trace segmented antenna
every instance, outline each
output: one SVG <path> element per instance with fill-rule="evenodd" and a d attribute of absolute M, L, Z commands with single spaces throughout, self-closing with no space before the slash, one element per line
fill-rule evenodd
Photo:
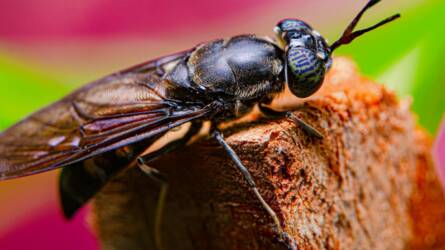
<path fill-rule="evenodd" d="M 396 14 L 383 20 L 376 24 L 368 28 L 356 31 L 353 32 L 353 28 L 354 29 L 364 13 L 370 8 L 379 2 L 381 1 L 379 0 L 370 0 L 366 5 L 357 15 L 348 26 L 345 30 L 341 37 L 330 46 L 331 53 L 337 48 L 342 45 L 347 44 L 351 42 L 356 38 L 364 34 L 394 20 L 400 17 L 400 14 Z"/>

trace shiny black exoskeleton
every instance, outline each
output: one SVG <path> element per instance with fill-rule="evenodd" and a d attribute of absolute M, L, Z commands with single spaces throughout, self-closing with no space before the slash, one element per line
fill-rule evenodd
<path fill-rule="evenodd" d="M 148 167 L 146 163 L 159 156 L 185 145 L 189 139 L 199 131 L 203 120 L 210 120 L 212 124 L 212 136 L 222 145 L 246 179 L 249 185 L 263 206 L 272 217 L 281 239 L 285 241 L 289 247 L 295 249 L 293 242 L 285 233 L 275 213 L 265 201 L 257 189 L 253 179 L 236 154 L 225 141 L 221 133 L 216 127 L 221 121 L 234 119 L 245 114 L 258 104 L 265 115 L 282 113 L 265 108 L 277 94 L 283 91 L 287 85 L 289 89 L 295 96 L 304 98 L 313 94 L 321 87 L 326 74 L 332 64 L 332 52 L 339 46 L 350 42 L 360 35 L 395 19 L 398 15 L 392 16 L 369 28 L 357 31 L 352 31 L 365 10 L 376 4 L 379 0 L 371 0 L 351 23 L 340 38 L 330 46 L 322 36 L 305 22 L 295 19 L 284 19 L 275 26 L 276 40 L 249 35 L 243 35 L 208 42 L 184 52 L 161 58 L 145 64 L 133 67 L 117 75 L 131 74 L 133 78 L 140 74 L 143 79 L 149 75 L 145 72 L 156 68 L 157 75 L 155 83 L 145 80 L 141 81 L 163 99 L 163 104 L 168 104 L 173 111 L 169 116 L 184 116 L 202 110 L 208 113 L 190 118 L 192 127 L 184 137 L 168 144 L 157 151 L 138 158 L 143 171 L 150 175 L 160 176 L 156 171 Z M 116 171 L 103 180 L 92 179 L 91 183 L 99 185 L 89 189 L 84 188 L 82 193 L 73 186 L 82 179 L 83 183 L 90 174 L 80 168 L 73 170 L 65 168 L 61 180 L 62 199 L 65 196 L 64 207 L 70 216 L 100 189 Z M 295 121 L 307 131 L 320 139 L 321 133 L 294 116 L 289 118 Z M 95 170 L 109 169 L 105 166 L 95 166 Z M 157 235 L 158 246 L 162 242 Z M 132 151 L 136 152 L 137 145 Z M 293 113 L 287 113 L 290 117 Z"/>
<path fill-rule="evenodd" d="M 224 104 L 225 116 L 220 116 L 216 120 L 228 119 L 245 114 L 255 103 L 270 103 L 274 96 L 283 90 L 286 83 L 290 90 L 295 96 L 303 98 L 312 95 L 321 87 L 326 73 L 332 65 L 332 51 L 342 44 L 346 44 L 362 34 L 378 27 L 399 17 L 399 15 L 395 15 L 369 28 L 353 32 L 355 26 L 365 10 L 376 4 L 379 0 L 371 0 L 362 10 L 348 27 L 340 39 L 330 46 L 322 36 L 305 22 L 295 19 L 284 19 L 277 24 L 274 30 L 277 37 L 276 41 L 251 35 L 236 36 L 226 40 L 222 39 L 202 44 L 190 52 L 188 56 L 175 65 L 174 69 L 164 76 L 175 84 L 195 91 L 195 98 L 199 101 L 207 100 L 207 104 L 219 98 Z"/>
<path fill-rule="evenodd" d="M 185 51 L 153 60 L 110 75 L 83 87 L 51 105 L 38 111 L 6 130 L 0 133 L 0 180 L 4 180 L 38 173 L 63 167 L 59 186 L 64 214 L 69 218 L 115 176 L 128 166 L 138 165 L 140 170 L 162 183 L 155 223 L 155 242 L 158 249 L 162 248 L 160 224 L 165 193 L 166 177 L 146 164 L 158 157 L 184 146 L 200 131 L 204 121 L 211 121 L 211 135 L 226 151 L 245 178 L 252 191 L 273 220 L 280 238 L 292 249 L 296 249 L 294 242 L 283 230 L 278 217 L 259 192 L 252 177 L 235 152 L 227 143 L 218 127 L 219 122 L 240 117 L 257 105 L 266 116 L 286 115 L 310 134 L 322 139 L 322 134 L 289 112 L 274 111 L 268 106 L 276 95 L 288 87 L 296 97 L 308 97 L 319 89 L 332 63 L 332 52 L 341 45 L 349 43 L 357 37 L 399 17 L 395 15 L 369 28 L 353 31 L 358 21 L 366 10 L 380 1 L 370 0 L 347 27 L 340 39 L 329 46 L 323 37 L 304 22 L 296 19 L 284 19 L 275 26 L 276 40 L 249 35 L 236 36 L 228 39 L 211 41 Z M 189 125 L 187 131 L 178 139 L 169 141 L 168 134 L 172 128 Z M 160 146 L 155 144 L 162 141 L 166 143 Z"/>
<path fill-rule="evenodd" d="M 319 33 L 312 29 L 309 25 L 302 21 L 294 19 L 286 19 L 278 23 L 275 29 L 279 40 L 286 45 L 285 51 L 286 51 L 287 68 L 292 74 L 286 74 L 288 78 L 286 81 L 289 85 L 291 92 L 298 97 L 307 97 L 311 95 L 321 87 L 326 72 L 332 64 L 331 51 L 325 39 Z"/>
<path fill-rule="evenodd" d="M 223 146 L 242 173 L 264 207 L 274 220 L 281 239 L 285 241 L 290 248 L 296 249 L 292 240 L 284 232 L 276 215 L 257 190 L 255 183 L 249 173 L 235 153 L 226 142 L 216 126 L 221 120 L 236 118 L 248 112 L 254 105 L 259 104 L 260 108 L 265 104 L 269 104 L 276 94 L 282 92 L 286 84 L 295 96 L 304 98 L 313 94 L 321 87 L 326 74 L 332 64 L 332 52 L 341 45 L 349 43 L 359 36 L 399 17 L 398 13 L 369 28 L 353 32 L 358 21 L 367 9 L 376 4 L 380 0 L 370 0 L 350 24 L 340 38 L 330 46 L 322 36 L 305 22 L 295 19 L 284 19 L 277 24 L 274 30 L 277 37 L 276 41 L 251 35 L 236 36 L 225 40 L 217 40 L 203 44 L 190 51 L 188 55 L 175 65 L 171 71 L 167 71 L 164 77 L 176 85 L 195 93 L 194 97 L 195 101 L 208 105 L 216 102 L 220 107 L 216 108 L 214 115 L 209 118 L 213 125 L 213 137 Z M 322 137 L 321 133 L 301 121 L 297 120 L 305 129 L 318 137 Z M 279 112 L 263 108 L 262 112 L 275 114 Z M 174 90 L 172 96 L 181 92 Z M 184 99 L 185 95 L 181 94 L 179 98 Z"/>
<path fill-rule="evenodd" d="M 163 85 L 165 89 L 164 97 L 171 100 L 176 110 L 184 109 L 188 111 L 195 109 L 204 109 L 210 105 L 216 105 L 210 114 L 203 118 L 212 122 L 212 135 L 225 149 L 245 178 L 259 200 L 273 219 L 281 239 L 285 241 L 290 248 L 295 249 L 293 242 L 284 232 L 276 215 L 257 190 L 255 183 L 249 173 L 235 153 L 225 141 L 221 133 L 215 126 L 222 121 L 234 119 L 245 114 L 258 104 L 263 113 L 275 115 L 284 113 L 265 108 L 277 94 L 283 91 L 287 85 L 289 89 L 295 96 L 303 98 L 312 95 L 321 87 L 326 74 L 332 64 L 332 52 L 339 46 L 350 42 L 360 35 L 395 19 L 398 15 L 392 16 L 369 28 L 353 32 L 353 30 L 361 16 L 368 9 L 380 0 L 370 0 L 347 28 L 341 38 L 329 46 L 327 42 L 321 35 L 305 22 L 295 19 L 284 19 L 275 26 L 276 40 L 250 35 L 243 35 L 232 37 L 228 39 L 220 39 L 202 44 L 185 52 L 158 60 L 153 64 L 146 65 L 141 68 L 132 68 L 122 73 L 141 71 L 155 66 L 161 78 L 169 83 Z M 191 136 L 197 133 L 201 125 L 201 121 L 194 121 L 193 132 L 178 141 L 169 144 L 158 151 L 139 158 L 142 166 L 157 156 L 167 153 L 185 144 Z M 322 134 L 295 116 L 290 118 L 295 121 L 307 131 L 320 139 Z M 146 167 L 144 171 L 151 175 L 156 171 Z M 98 189 L 93 189 L 87 197 L 92 197 Z M 157 89 L 164 89 L 157 85 L 150 88 Z M 64 169 L 64 173 L 69 173 L 69 169 Z"/>
<path fill-rule="evenodd" d="M 242 115 L 249 111 L 254 104 L 264 100 L 270 100 L 277 93 L 281 92 L 284 88 L 284 59 L 282 50 L 276 45 L 268 40 L 251 35 L 244 35 L 231 38 L 227 40 L 218 40 L 203 44 L 199 46 L 184 60 L 178 63 L 171 72 L 166 74 L 165 78 L 188 89 L 198 90 L 194 97 L 197 101 L 209 103 L 219 99 L 223 104 L 227 114 L 222 118 L 226 119 Z"/>

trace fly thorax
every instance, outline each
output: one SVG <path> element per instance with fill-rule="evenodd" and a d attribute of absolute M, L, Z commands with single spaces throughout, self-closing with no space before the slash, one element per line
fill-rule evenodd
<path fill-rule="evenodd" d="M 282 76 L 283 68 L 283 53 L 276 45 L 269 41 L 252 35 L 235 36 L 227 40 L 218 40 L 201 46 L 194 51 L 188 61 L 188 66 L 191 77 L 194 83 L 206 90 L 206 94 L 211 95 L 223 96 L 232 100 L 244 100 L 259 99 L 267 93 L 283 89 Z"/>

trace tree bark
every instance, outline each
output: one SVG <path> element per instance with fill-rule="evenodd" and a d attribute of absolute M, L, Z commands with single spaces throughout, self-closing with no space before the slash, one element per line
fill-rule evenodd
<path fill-rule="evenodd" d="M 445 247 L 445 218 L 443 194 L 432 167 L 429 153 L 431 144 L 424 132 L 416 128 L 409 101 L 399 101 L 392 92 L 358 75 L 352 63 L 342 58 L 336 58 L 334 66 L 318 94 L 304 102 L 307 110 L 294 113 L 323 133 L 324 139 L 318 139 L 309 135 L 294 123 L 286 119 L 272 120 L 257 119 L 253 122 L 238 124 L 224 131 L 227 139 L 251 173 L 259 188 L 260 192 L 278 215 L 285 231 L 296 240 L 299 249 L 434 249 Z M 222 149 L 211 139 L 201 139 L 189 146 L 170 154 L 150 165 L 169 177 L 169 188 L 163 216 L 162 242 L 165 249 L 286 249 L 285 245 L 278 241 L 273 222 L 249 188 L 245 180 Z M 130 168 L 107 185 L 94 202 L 94 223 L 104 249 L 154 249 L 154 214 L 160 187 L 137 168 Z M 287 107 L 295 105 L 295 101 L 288 98 L 274 106 Z M 441 223 L 441 230 L 432 230 L 433 223 Z M 250 118 L 259 118 L 254 113 Z"/>

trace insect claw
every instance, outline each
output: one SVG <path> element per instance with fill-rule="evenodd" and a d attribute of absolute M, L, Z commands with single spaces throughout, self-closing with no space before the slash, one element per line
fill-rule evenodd
<path fill-rule="evenodd" d="M 298 125 L 307 133 L 317 138 L 318 139 L 322 139 L 324 138 L 323 134 L 316 129 L 312 126 L 307 123 L 303 120 L 298 117 L 291 112 L 287 112 L 286 117 Z"/>
<path fill-rule="evenodd" d="M 279 231 L 275 230 L 276 232 L 279 236 L 278 241 L 285 244 L 288 250 L 298 250 L 298 247 L 295 239 L 288 234 L 288 233 L 283 231 Z"/>

